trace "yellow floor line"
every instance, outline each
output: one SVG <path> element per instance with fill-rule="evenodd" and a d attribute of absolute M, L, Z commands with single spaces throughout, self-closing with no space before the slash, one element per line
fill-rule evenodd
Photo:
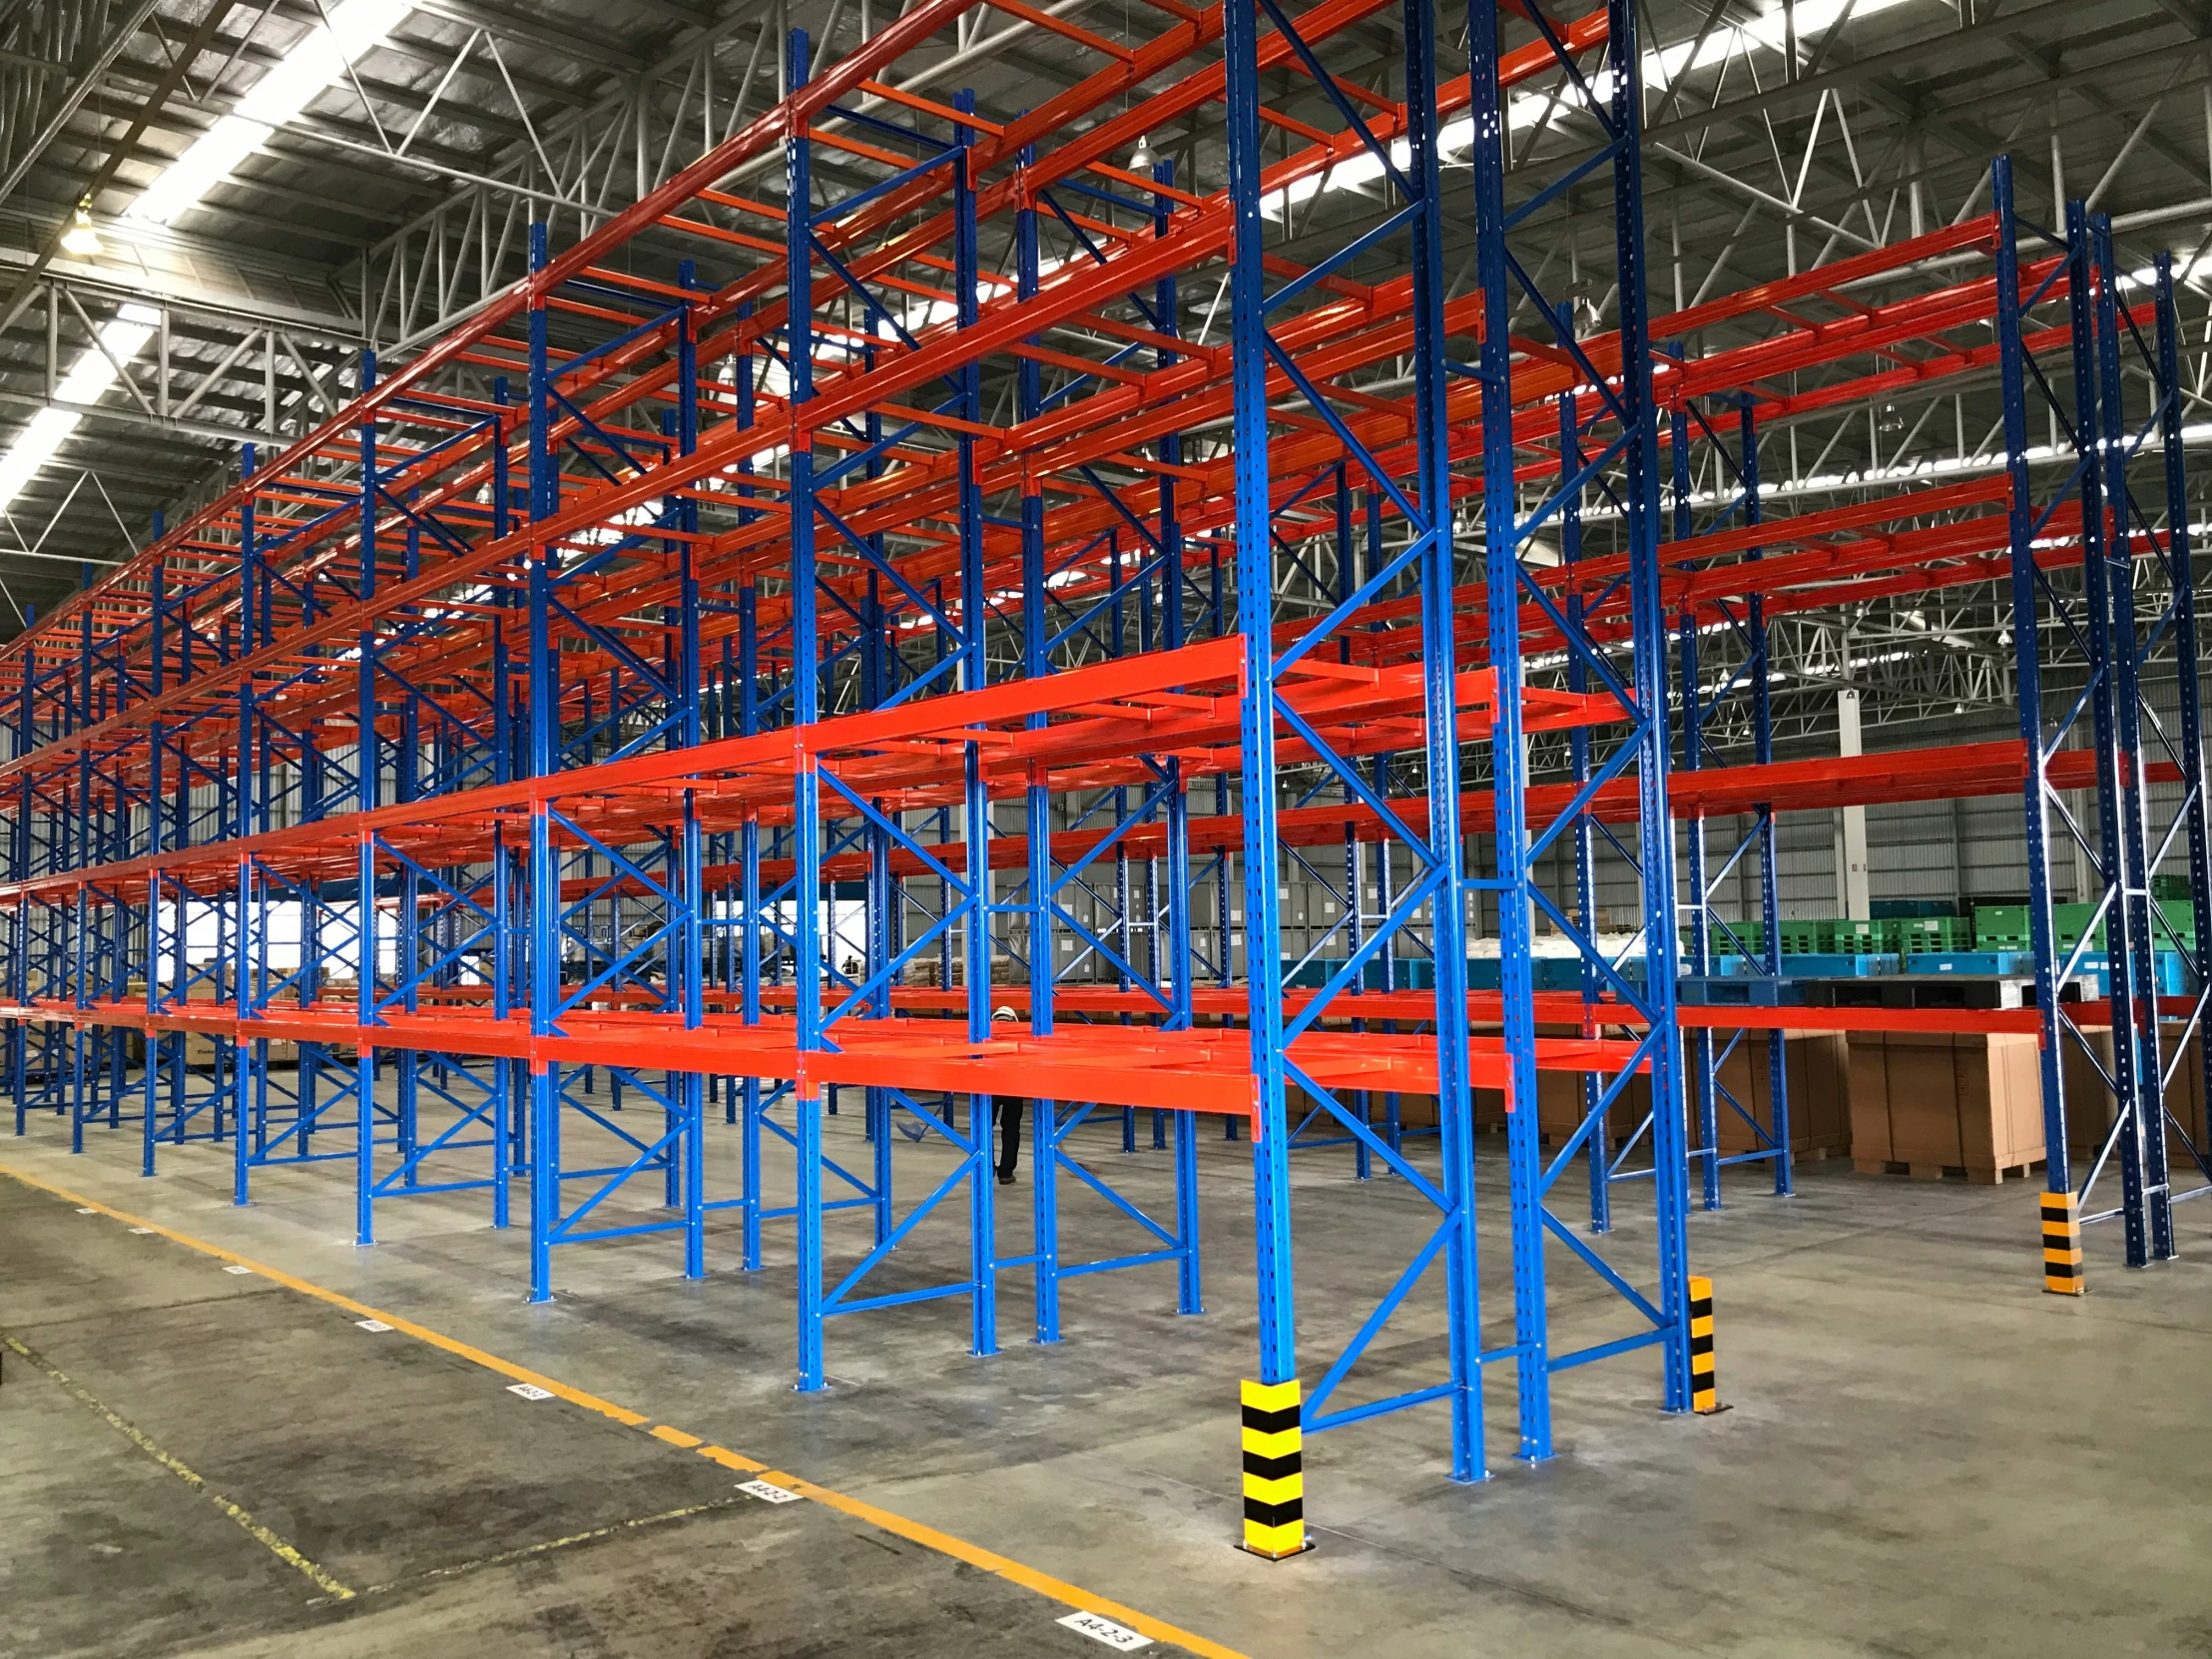
<path fill-rule="evenodd" d="M 331 1600 L 350 1600 L 356 1593 L 268 1527 L 236 1502 L 209 1487 L 204 1477 L 106 1404 L 67 1374 L 5 1330 L 0 1330 L 0 1345 L 12 1351 L 168 1470 L 204 1496 L 238 1526 L 284 1563 L 308 1578 Z"/>
<path fill-rule="evenodd" d="M 125 1212 L 2 1163 L 0 1175 L 260 1275 L 296 1292 L 366 1318 L 516 1382 L 528 1383 L 628 1426 L 643 1427 L 670 1444 L 695 1447 L 697 1455 L 763 1479 L 1074 1609 L 1101 1615 L 1154 1640 L 1176 1644 L 1205 1659 L 1246 1659 L 1250 1656 L 910 1518 L 782 1471 L 726 1447 L 706 1443 L 684 1431 L 432 1330 L 196 1237 Z M 331 1594 L 352 1595 L 332 1581 Z M 308 1562 L 301 1570 L 321 1571 Z"/>

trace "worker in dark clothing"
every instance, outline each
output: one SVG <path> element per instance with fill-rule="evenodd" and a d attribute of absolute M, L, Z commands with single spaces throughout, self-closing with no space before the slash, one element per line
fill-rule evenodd
<path fill-rule="evenodd" d="M 1021 1097 L 997 1096 L 996 1115 L 999 1140 L 996 1159 L 996 1176 L 998 1184 L 1007 1185 L 1015 1182 L 1026 1101 Z M 1013 1008 L 1001 1004 L 992 1014 L 992 1025 L 1016 1022 L 1017 1016 Z"/>

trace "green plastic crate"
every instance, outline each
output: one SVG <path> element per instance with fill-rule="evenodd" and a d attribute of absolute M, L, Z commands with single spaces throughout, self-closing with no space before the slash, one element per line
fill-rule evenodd
<path fill-rule="evenodd" d="M 1778 924 L 1778 937 L 1781 951 L 1785 954 L 1828 954 L 1826 924 L 1818 921 L 1786 920 Z"/>
<path fill-rule="evenodd" d="M 2078 940 L 2096 906 L 2088 903 L 2065 903 L 2052 905 L 2052 923 L 2058 949 L 2071 950 Z M 2102 948 L 2103 929 L 2100 924 L 2097 930 L 2098 948 Z"/>
<path fill-rule="evenodd" d="M 1894 918 L 1890 923 L 1892 935 L 1884 949 L 1902 955 L 1964 952 L 1973 950 L 1975 944 L 1972 922 L 1952 916 Z"/>
<path fill-rule="evenodd" d="M 1725 930 L 1720 924 L 1713 924 L 1709 934 L 1710 949 L 1716 954 L 1739 954 L 1739 944 L 1755 953 L 1764 951 L 1764 924 L 1756 918 L 1729 922 Z"/>
<path fill-rule="evenodd" d="M 2164 916 L 2166 925 L 2152 924 L 2154 947 L 2161 950 L 2174 948 L 2174 938 L 2179 937 L 2183 948 L 2194 950 L 2195 919 L 2193 902 L 2186 899 L 2160 898 L 2157 906 Z M 2053 924 L 2059 947 L 2068 950 L 2079 940 L 2082 929 L 2095 906 L 2086 903 L 2053 905 Z M 2106 949 L 2106 927 L 2099 923 L 2091 947 L 2100 951 Z"/>
<path fill-rule="evenodd" d="M 1974 948 L 1979 951 L 2008 951 L 2031 948 L 2027 905 L 1985 905 L 1975 907 L 1973 914 Z"/>
<path fill-rule="evenodd" d="M 1888 927 L 1886 921 L 1864 918 L 1840 918 L 1828 922 L 1830 953 L 1851 955 L 1888 953 L 1891 948 L 1887 943 Z"/>
<path fill-rule="evenodd" d="M 1974 948 L 1982 950 L 2026 950 L 2033 947 L 2026 906 L 1983 906 L 1974 913 Z M 2153 923 L 2154 942 L 2159 949 L 2172 948 L 2174 935 L 2180 938 L 2185 948 L 2194 949 L 2194 904 L 2186 899 L 2161 898 L 2158 905 L 2173 933 Z M 2069 952 L 2078 942 L 2096 906 L 2085 901 L 2053 904 L 2051 911 L 2055 947 Z M 2106 949 L 2105 926 L 2098 924 L 2091 945 L 2096 950 Z"/>

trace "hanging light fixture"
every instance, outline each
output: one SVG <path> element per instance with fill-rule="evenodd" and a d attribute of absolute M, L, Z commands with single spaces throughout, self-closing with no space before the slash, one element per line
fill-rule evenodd
<path fill-rule="evenodd" d="M 1139 141 L 1130 156 L 1128 163 L 1129 172 L 1148 173 L 1155 163 L 1155 157 L 1149 145 L 1149 135 L 1140 135 Z"/>
<path fill-rule="evenodd" d="M 103 250 L 102 242 L 89 217 L 89 200 L 80 203 L 74 211 L 72 222 L 61 238 L 60 245 L 63 251 L 74 256 L 88 258 L 98 256 Z"/>

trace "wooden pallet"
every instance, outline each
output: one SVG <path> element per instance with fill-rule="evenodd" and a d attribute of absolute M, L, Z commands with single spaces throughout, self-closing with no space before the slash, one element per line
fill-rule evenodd
<path fill-rule="evenodd" d="M 2024 1180 L 2044 1167 L 2042 1160 L 1992 1167 L 1955 1166 L 1859 1159 L 1854 1159 L 1855 1170 L 1861 1174 L 1903 1176 L 1920 1181 L 1948 1181 L 1982 1185 L 1999 1185 L 2008 1179 Z"/>
<path fill-rule="evenodd" d="M 1822 1162 L 1834 1158 L 1840 1159 L 1851 1156 L 1851 1149 L 1848 1140 L 1840 1144 L 1818 1146 L 1793 1150 L 1793 1160 L 1797 1162 Z"/>

